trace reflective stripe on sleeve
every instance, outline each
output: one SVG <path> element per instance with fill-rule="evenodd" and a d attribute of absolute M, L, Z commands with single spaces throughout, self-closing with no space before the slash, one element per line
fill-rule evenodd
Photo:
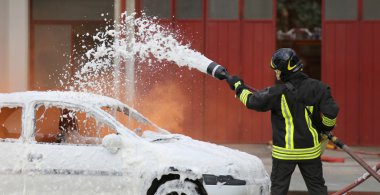
<path fill-rule="evenodd" d="M 326 126 L 330 127 L 335 126 L 336 122 L 336 118 L 332 119 L 329 118 L 323 115 L 322 118 L 322 123 Z"/>
<path fill-rule="evenodd" d="M 252 94 L 252 92 L 246 89 L 243 89 L 241 93 L 239 98 L 242 103 L 246 106 L 249 94 Z"/>

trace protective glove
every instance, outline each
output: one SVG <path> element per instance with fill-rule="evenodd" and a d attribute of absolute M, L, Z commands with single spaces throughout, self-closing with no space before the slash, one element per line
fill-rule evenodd
<path fill-rule="evenodd" d="M 232 90 L 236 90 L 237 87 L 243 85 L 244 85 L 244 81 L 242 80 L 237 76 L 231 76 L 233 77 L 228 77 L 226 80 L 228 84 Z"/>

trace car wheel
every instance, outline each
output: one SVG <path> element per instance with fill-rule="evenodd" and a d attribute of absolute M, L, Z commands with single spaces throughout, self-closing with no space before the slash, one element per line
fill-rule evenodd
<path fill-rule="evenodd" d="M 198 192 L 198 185 L 188 180 L 182 181 L 178 179 L 173 179 L 175 180 L 170 180 L 160 185 L 154 195 L 203 195 Z"/>

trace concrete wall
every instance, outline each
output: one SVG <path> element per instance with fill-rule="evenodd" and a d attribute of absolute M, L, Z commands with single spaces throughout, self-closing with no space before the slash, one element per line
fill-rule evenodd
<path fill-rule="evenodd" d="M 0 3 L 0 92 L 3 92 L 8 91 L 8 39 L 8 29 L 9 31 L 8 24 L 9 13 L 8 9 L 9 5 L 8 0 L 1 0 Z"/>
<path fill-rule="evenodd" d="M 0 87 L 0 92 L 5 92 L 24 91 L 28 89 L 28 60 L 29 56 L 28 52 L 29 44 L 29 11 L 28 0 L 1 0 L 0 3 L 0 80 L 1 78 Z"/>

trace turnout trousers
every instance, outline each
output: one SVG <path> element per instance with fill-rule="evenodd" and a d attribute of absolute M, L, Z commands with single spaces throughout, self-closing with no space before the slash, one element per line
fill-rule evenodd
<path fill-rule="evenodd" d="M 298 165 L 302 175 L 307 187 L 309 194 L 314 195 L 327 195 L 327 188 L 325 185 L 325 181 L 323 177 L 322 163 L 320 158 L 309 160 L 301 160 L 297 161 L 289 160 L 280 160 L 272 157 L 272 161 L 271 184 L 272 182 L 271 189 L 271 195 L 285 195 L 288 193 L 291 177 L 295 169 L 296 165 Z"/>

